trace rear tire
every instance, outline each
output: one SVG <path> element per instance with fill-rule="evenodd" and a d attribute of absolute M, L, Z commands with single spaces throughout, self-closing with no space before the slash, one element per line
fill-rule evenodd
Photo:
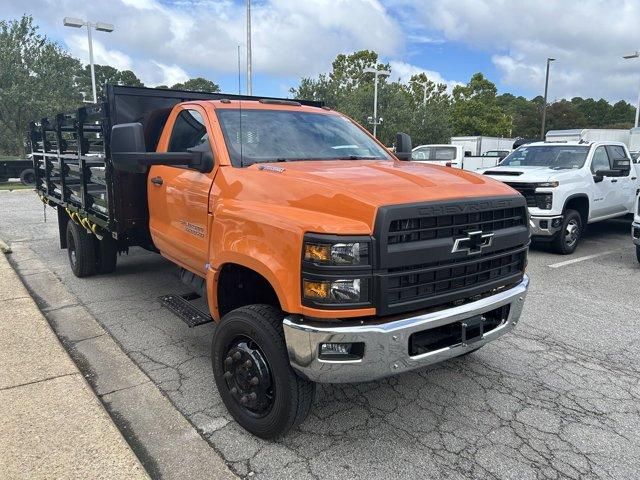
<path fill-rule="evenodd" d="M 636 245 L 636 256 L 639 263 L 640 261 L 640 245 Z"/>
<path fill-rule="evenodd" d="M 212 362 L 214 377 L 221 397 L 229 412 L 241 426 L 256 436 L 267 439 L 279 437 L 303 421 L 310 411 L 315 391 L 315 384 L 298 376 L 290 365 L 282 328 L 283 313 L 278 309 L 268 305 L 252 305 L 239 308 L 228 313 L 217 326 L 212 341 Z"/>
<path fill-rule="evenodd" d="M 117 263 L 118 251 L 117 243 L 112 237 L 104 236 L 102 240 L 95 239 L 96 259 L 96 271 L 100 274 L 107 274 L 112 273 L 115 271 Z"/>
<path fill-rule="evenodd" d="M 564 255 L 570 254 L 574 252 L 581 238 L 583 231 L 583 224 L 581 215 L 576 210 L 567 209 L 564 214 L 564 217 L 561 229 L 552 243 L 553 250 L 557 253 Z"/>
<path fill-rule="evenodd" d="M 72 221 L 69 221 L 66 228 L 67 250 L 71 268 L 75 276 L 80 278 L 94 275 L 96 271 L 96 256 L 94 238 L 82 227 Z"/>
<path fill-rule="evenodd" d="M 34 169 L 30 168 L 22 171 L 20 175 L 20 179 L 23 185 L 31 185 L 35 183 L 35 174 Z"/>

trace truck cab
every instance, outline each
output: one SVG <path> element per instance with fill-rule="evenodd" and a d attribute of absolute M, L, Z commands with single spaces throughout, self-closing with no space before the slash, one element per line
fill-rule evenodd
<path fill-rule="evenodd" d="M 111 86 L 107 90 L 108 108 L 85 107 L 73 115 L 60 115 L 30 125 L 37 189 L 44 203 L 57 208 L 62 248 L 67 249 L 72 270 L 79 277 L 115 271 L 116 255 L 135 245 L 157 252 L 181 268 L 182 276 L 206 302 L 209 321 L 215 323 L 211 349 L 213 376 L 225 406 L 240 425 L 261 438 L 276 438 L 304 420 L 312 405 L 315 384 L 371 381 L 472 352 L 512 330 L 520 318 L 529 282 L 525 272 L 530 234 L 525 199 L 510 187 L 488 177 L 409 160 L 412 150 L 409 136 L 398 134 L 395 156 L 352 119 L 312 102 Z M 178 314 L 191 308 L 176 298 Z M 182 319 L 191 326 L 195 315 Z"/>
<path fill-rule="evenodd" d="M 533 238 L 551 242 L 557 253 L 570 254 L 575 250 L 587 224 L 622 216 L 634 211 L 635 198 L 638 187 L 638 174 L 625 144 L 621 142 L 603 141 L 594 142 L 568 141 L 564 142 L 536 142 L 521 146 L 504 159 L 498 166 L 484 171 L 485 175 L 502 181 L 520 192 L 527 199 Z"/>

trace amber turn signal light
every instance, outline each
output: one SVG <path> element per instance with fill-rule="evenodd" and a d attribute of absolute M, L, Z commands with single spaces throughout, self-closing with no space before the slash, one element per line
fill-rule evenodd
<path fill-rule="evenodd" d="M 304 297 L 311 299 L 324 299 L 328 298 L 329 294 L 329 282 L 321 282 L 305 280 L 303 282 Z"/>

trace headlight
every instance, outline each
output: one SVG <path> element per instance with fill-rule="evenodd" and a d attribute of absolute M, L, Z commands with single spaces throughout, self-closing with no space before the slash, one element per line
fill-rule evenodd
<path fill-rule="evenodd" d="M 341 241 L 337 240 L 334 242 L 318 238 L 310 238 L 305 241 L 303 249 L 303 258 L 305 262 L 323 265 L 342 266 L 364 266 L 369 265 L 369 242 L 365 241 Z"/>
<path fill-rule="evenodd" d="M 550 182 L 544 182 L 538 183 L 537 182 L 536 187 L 549 188 L 554 188 L 559 186 L 559 181 L 552 181 Z"/>
<path fill-rule="evenodd" d="M 536 205 L 539 209 L 550 210 L 552 209 L 552 203 L 553 195 L 550 193 L 536 193 L 535 195 Z"/>
<path fill-rule="evenodd" d="M 346 303 L 353 304 L 368 300 L 368 298 L 363 298 L 364 289 L 362 287 L 367 281 L 359 278 L 353 279 L 317 280 L 303 279 L 303 293 L 305 298 L 319 303 L 334 304 Z"/>

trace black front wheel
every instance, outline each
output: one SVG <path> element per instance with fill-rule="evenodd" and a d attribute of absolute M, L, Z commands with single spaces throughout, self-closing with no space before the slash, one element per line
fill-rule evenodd
<path fill-rule="evenodd" d="M 583 224 L 581 215 L 577 211 L 568 209 L 565 212 L 561 230 L 558 233 L 553 242 L 553 248 L 556 253 L 566 255 L 574 252 L 581 238 L 583 231 Z"/>
<path fill-rule="evenodd" d="M 258 437 L 269 439 L 279 437 L 304 420 L 310 411 L 315 391 L 315 384 L 297 376 L 290 365 L 282 327 L 283 313 L 278 309 L 268 305 L 253 305 L 239 308 L 227 314 L 217 326 L 212 340 L 212 364 L 215 381 L 223 402 L 236 421 L 244 428 Z"/>

